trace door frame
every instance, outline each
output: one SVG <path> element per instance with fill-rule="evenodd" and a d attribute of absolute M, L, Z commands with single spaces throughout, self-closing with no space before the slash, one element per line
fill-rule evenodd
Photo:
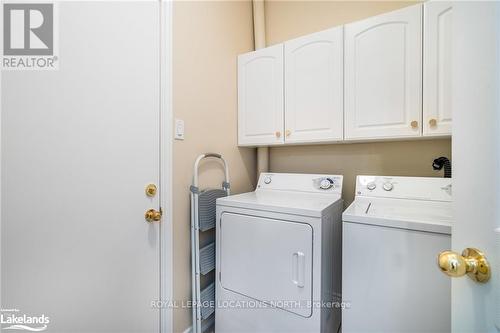
<path fill-rule="evenodd" d="M 160 173 L 159 190 L 160 205 L 166 213 L 163 216 L 160 226 L 160 297 L 162 305 L 160 309 L 160 332 L 163 333 L 173 332 L 173 309 L 166 306 L 172 298 L 173 282 L 173 219 L 172 190 L 173 168 L 173 151 L 172 128 L 173 124 L 172 93 L 172 63 L 173 23 L 173 0 L 158 0 L 160 4 L 160 53 L 159 57 L 160 65 L 160 115 L 159 119 L 160 135 Z"/>

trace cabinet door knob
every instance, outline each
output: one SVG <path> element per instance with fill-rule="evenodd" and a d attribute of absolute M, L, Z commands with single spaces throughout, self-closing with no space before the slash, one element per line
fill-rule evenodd
<path fill-rule="evenodd" d="M 418 121 L 414 121 L 416 120 L 412 121 L 411 120 L 410 126 L 411 124 L 411 127 L 415 129 L 416 128 L 418 128 Z"/>
<path fill-rule="evenodd" d="M 432 128 L 433 127 L 437 126 L 437 120 L 433 118 L 429 120 L 429 124 Z"/>
<path fill-rule="evenodd" d="M 276 131 L 275 134 L 276 138 L 280 138 L 281 136 L 281 132 L 280 131 Z"/>
<path fill-rule="evenodd" d="M 286 130 L 285 134 L 287 138 L 288 137 L 291 135 L 291 131 L 290 130 Z"/>

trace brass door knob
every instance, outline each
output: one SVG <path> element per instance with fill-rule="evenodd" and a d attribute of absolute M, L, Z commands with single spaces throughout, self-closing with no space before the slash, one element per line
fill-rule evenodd
<path fill-rule="evenodd" d="M 285 133 L 286 137 L 289 137 L 291 135 L 291 131 L 290 130 L 286 130 Z"/>
<path fill-rule="evenodd" d="M 455 252 L 449 251 L 441 252 L 438 257 L 438 265 L 443 273 L 452 277 L 460 277 L 466 274 L 476 282 L 485 283 L 490 279 L 491 273 L 490 265 L 485 256 L 480 250 L 473 248 L 466 248 L 461 255 Z"/>
<path fill-rule="evenodd" d="M 432 128 L 433 127 L 437 126 L 437 120 L 433 118 L 429 120 L 429 124 Z"/>
<path fill-rule="evenodd" d="M 281 136 L 281 132 L 280 131 L 276 131 L 275 134 L 276 138 L 280 138 Z"/>
<path fill-rule="evenodd" d="M 415 129 L 416 128 L 418 128 L 418 121 L 414 121 L 416 120 L 412 121 L 411 120 L 410 126 L 411 124 L 411 127 Z"/>
<path fill-rule="evenodd" d="M 161 221 L 162 215 L 162 211 L 161 209 L 158 211 L 154 209 L 150 209 L 146 211 L 145 216 L 146 221 L 150 223 L 155 222 Z"/>

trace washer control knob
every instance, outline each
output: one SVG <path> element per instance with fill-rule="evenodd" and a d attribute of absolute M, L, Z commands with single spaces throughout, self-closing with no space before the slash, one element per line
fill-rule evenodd
<path fill-rule="evenodd" d="M 383 185 L 383 189 L 386 191 L 391 191 L 393 188 L 393 184 L 390 182 L 385 182 Z"/>
<path fill-rule="evenodd" d="M 367 189 L 371 191 L 375 189 L 376 188 L 376 184 L 375 182 L 372 182 L 368 183 L 366 187 L 367 187 Z"/>
<path fill-rule="evenodd" d="M 327 190 L 333 187 L 334 185 L 334 181 L 330 178 L 325 178 L 321 180 L 320 184 L 320 188 L 324 190 Z"/>
<path fill-rule="evenodd" d="M 269 176 L 265 176 L 264 181 L 265 184 L 270 184 L 272 182 L 272 178 Z"/>

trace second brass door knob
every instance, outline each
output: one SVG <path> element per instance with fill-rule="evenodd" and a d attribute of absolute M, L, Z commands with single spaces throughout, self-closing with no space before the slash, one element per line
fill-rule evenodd
<path fill-rule="evenodd" d="M 150 209 L 146 211 L 145 216 L 145 220 L 150 223 L 154 222 L 158 222 L 161 221 L 162 215 L 162 211 L 161 209 L 158 211 L 154 209 Z"/>
<path fill-rule="evenodd" d="M 489 281 L 491 274 L 490 264 L 483 253 L 479 250 L 474 248 L 466 248 L 461 255 L 455 252 L 449 251 L 441 252 L 438 257 L 438 265 L 443 273 L 452 277 L 460 277 L 466 274 L 476 282 L 485 283 Z"/>

